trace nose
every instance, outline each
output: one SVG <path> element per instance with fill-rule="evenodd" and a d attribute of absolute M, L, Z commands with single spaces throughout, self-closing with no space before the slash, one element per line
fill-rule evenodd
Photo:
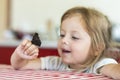
<path fill-rule="evenodd" d="M 69 38 L 65 36 L 66 37 L 62 38 L 62 42 L 63 44 L 67 44 L 68 46 L 69 42 Z"/>

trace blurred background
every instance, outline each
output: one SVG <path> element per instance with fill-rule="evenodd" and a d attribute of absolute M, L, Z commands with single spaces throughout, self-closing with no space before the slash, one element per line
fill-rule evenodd
<path fill-rule="evenodd" d="M 50 43 L 52 44 L 49 46 L 56 46 L 57 40 L 59 34 L 59 30 L 60 22 L 61 17 L 66 10 L 72 7 L 79 6 L 83 6 L 92 7 L 102 12 L 107 15 L 110 20 L 111 20 L 113 24 L 112 33 L 112 38 L 117 41 L 120 42 L 120 8 L 119 10 L 120 4 L 120 0 L 0 0 L 0 45 L 18 45 L 21 40 L 25 38 L 31 39 L 33 34 L 33 33 L 38 32 L 42 41 L 46 43 L 43 45 L 47 45 Z"/>

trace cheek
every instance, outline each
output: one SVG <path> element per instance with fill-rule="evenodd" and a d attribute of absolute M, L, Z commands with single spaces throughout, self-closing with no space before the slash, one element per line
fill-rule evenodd
<path fill-rule="evenodd" d="M 83 63 L 88 59 L 89 53 L 89 48 L 88 51 L 85 47 L 82 46 L 78 48 L 78 46 L 75 51 L 74 49 L 74 54 L 71 54 L 74 56 L 75 60 L 76 60 L 81 63 Z M 74 48 L 75 48 L 75 47 L 74 46 Z"/>
<path fill-rule="evenodd" d="M 59 41 L 58 39 L 57 47 L 60 48 L 61 44 L 62 44 L 60 39 Z"/>
<path fill-rule="evenodd" d="M 84 57 L 88 55 L 89 53 L 90 45 L 89 44 L 87 45 L 88 44 L 83 44 L 81 43 L 80 45 L 76 44 L 78 46 L 73 45 L 72 47 L 74 51 L 74 53 L 78 55 L 79 56 L 84 56 Z"/>
<path fill-rule="evenodd" d="M 60 53 L 61 49 L 61 45 L 62 45 L 60 41 L 61 40 L 58 40 L 57 47 L 58 53 Z"/>

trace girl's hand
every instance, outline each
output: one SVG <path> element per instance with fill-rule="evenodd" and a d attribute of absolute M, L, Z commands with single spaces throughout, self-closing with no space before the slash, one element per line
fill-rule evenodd
<path fill-rule="evenodd" d="M 15 53 L 19 55 L 18 56 L 24 59 L 33 59 L 37 58 L 38 54 L 39 54 L 39 50 L 38 46 L 35 46 L 35 45 L 30 42 L 32 41 L 27 40 L 23 40 L 21 44 L 16 48 Z"/>

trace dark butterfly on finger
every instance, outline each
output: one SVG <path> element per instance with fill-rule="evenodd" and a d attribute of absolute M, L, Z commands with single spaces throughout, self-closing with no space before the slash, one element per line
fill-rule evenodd
<path fill-rule="evenodd" d="M 33 37 L 31 43 L 32 41 L 32 45 L 33 44 L 40 47 L 41 45 L 41 41 L 39 37 L 38 33 L 34 33 Z"/>

